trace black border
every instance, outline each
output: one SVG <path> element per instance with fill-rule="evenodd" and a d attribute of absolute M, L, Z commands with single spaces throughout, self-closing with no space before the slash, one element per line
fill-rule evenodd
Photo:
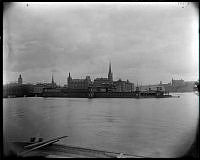
<path fill-rule="evenodd" d="M 199 124 L 198 122 L 198 127 L 195 141 L 194 142 L 189 151 L 182 157 L 179 158 L 199 158 L 200 153 L 199 146 Z M 2 52 L 1 56 L 2 62 L 2 73 L 1 80 L 3 85 L 3 15 L 3 14 L 6 8 L 9 7 L 10 4 L 11 6 L 13 1 L 5 0 L 2 3 L 1 8 L 2 6 L 2 15 L 1 28 L 2 26 L 0 39 L 1 41 L 1 48 Z M 3 120 L 3 98 L 2 101 L 1 117 L 2 121 L 2 130 L 1 134 L 2 138 L 1 145 L 2 146 L 0 152 L 0 158 L 5 159 L 19 159 L 16 157 L 4 157 L 3 154 Z M 103 1 L 80 1 L 77 0 L 73 1 L 65 1 L 68 2 L 105 2 Z M 199 2 L 194 2 L 196 1 L 192 2 L 196 7 L 199 13 Z M 138 1 L 140 0 L 133 1 L 129 0 L 124 2 L 148 2 L 150 1 Z M 29 1 L 22 0 L 18 2 L 31 2 L 33 1 Z M 158 2 L 167 2 L 161 0 Z M 30 158 L 33 159 L 38 159 L 39 157 L 35 158 Z M 54 1 L 46 1 L 49 2 L 56 2 Z M 114 1 L 117 2 L 122 2 L 124 1 Z M 2 94 L 3 92 L 3 86 L 2 87 Z M 198 85 L 198 89 L 200 90 L 200 88 Z M 114 2 L 112 1 L 106 1 L 109 2 Z M 38 2 L 40 2 L 39 0 Z M 42 0 L 41 2 L 43 2 Z M 62 2 L 61 0 L 60 2 Z M 200 30 L 199 31 L 200 33 Z M 200 70 L 200 67 L 199 68 Z"/>

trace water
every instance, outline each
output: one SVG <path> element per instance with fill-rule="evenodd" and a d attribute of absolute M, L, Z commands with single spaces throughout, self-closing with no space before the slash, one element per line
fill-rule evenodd
<path fill-rule="evenodd" d="M 179 98 L 161 98 L 137 99 L 125 98 L 119 99 L 115 98 L 111 99 L 101 98 L 97 99 L 77 98 L 42 98 L 38 97 L 26 98 L 17 98 L 3 99 L 3 123 L 4 141 L 6 145 L 8 141 L 26 141 L 30 139 L 30 137 L 42 137 L 46 139 L 67 135 L 70 136 L 59 143 L 71 145 L 110 151 L 127 153 L 152 157 L 176 157 L 182 155 L 190 146 L 194 139 L 199 113 L 199 105 L 198 96 L 193 93 L 181 93 Z"/>

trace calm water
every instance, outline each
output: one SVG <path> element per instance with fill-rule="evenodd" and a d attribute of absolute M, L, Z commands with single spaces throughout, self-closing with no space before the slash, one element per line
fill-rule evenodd
<path fill-rule="evenodd" d="M 17 98 L 3 99 L 3 126 L 5 145 L 9 141 L 25 141 L 30 139 L 30 137 L 42 137 L 45 139 L 68 135 L 69 137 L 59 142 L 72 145 L 118 152 L 122 152 L 131 154 L 148 156 L 153 157 L 175 157 L 180 155 L 188 149 L 193 141 L 196 130 L 197 122 L 199 114 L 199 97 L 193 93 L 185 93 L 183 94 L 175 94 L 180 96 L 180 98 L 146 99 L 113 99 L 103 99 L 58 98 L 41 98 L 37 97 L 31 98 Z"/>

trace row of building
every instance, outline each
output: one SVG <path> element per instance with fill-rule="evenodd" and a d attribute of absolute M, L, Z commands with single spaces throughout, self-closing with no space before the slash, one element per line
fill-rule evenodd
<path fill-rule="evenodd" d="M 125 81 L 123 81 L 120 79 L 116 81 L 113 81 L 113 74 L 111 70 L 111 63 L 109 64 L 109 68 L 108 77 L 106 78 L 95 78 L 93 82 L 91 81 L 90 76 L 86 76 L 86 78 L 84 79 L 73 79 L 70 74 L 70 72 L 67 79 L 68 85 L 67 85 L 69 89 L 86 89 L 91 88 L 96 92 L 133 92 L 134 90 L 134 83 L 129 82 L 129 80 Z"/>
<path fill-rule="evenodd" d="M 134 83 L 133 83 L 128 80 L 124 81 L 120 79 L 116 81 L 113 80 L 113 74 L 111 68 L 111 63 L 109 63 L 109 67 L 108 76 L 104 78 L 95 78 L 93 82 L 90 77 L 91 76 L 86 76 L 86 78 L 82 79 L 73 79 L 70 73 L 69 74 L 67 78 L 67 84 L 62 87 L 58 86 L 54 81 L 53 74 L 52 77 L 51 83 L 47 83 L 27 84 L 23 84 L 23 80 L 21 75 L 19 75 L 18 82 L 19 83 L 15 83 L 4 85 L 3 90 L 3 96 L 6 97 L 10 95 L 20 96 L 20 97 L 25 95 L 28 96 L 39 96 L 46 92 L 56 93 L 61 92 L 86 92 L 89 90 L 93 92 L 106 92 L 110 93 L 119 92 L 131 92 L 140 91 L 145 93 L 154 91 L 165 92 L 169 92 L 174 91 L 176 87 L 177 88 L 186 84 L 183 79 L 179 80 L 176 80 L 172 79 L 172 82 L 167 84 L 162 84 L 162 82 L 159 83 L 161 84 L 154 85 L 138 86 L 134 86 Z"/>
<path fill-rule="evenodd" d="M 56 92 L 62 90 L 66 91 L 67 90 L 80 92 L 85 90 L 91 89 L 95 92 L 133 92 L 134 90 L 134 83 L 132 83 L 128 80 L 124 81 L 120 79 L 116 81 L 113 81 L 113 74 L 111 68 L 111 64 L 110 62 L 109 67 L 108 77 L 104 78 L 95 78 L 93 82 L 90 77 L 91 76 L 86 76 L 86 78 L 84 79 L 76 79 L 72 78 L 70 72 L 67 78 L 67 84 L 62 87 L 57 86 L 57 85 L 54 81 L 53 74 L 51 83 L 47 83 L 27 84 L 23 84 L 23 80 L 21 75 L 19 75 L 18 82 L 19 83 L 15 83 L 4 85 L 4 89 L 3 91 L 4 97 L 11 95 L 21 96 L 24 95 L 31 96 L 35 95 L 39 96 L 44 92 Z"/>
<path fill-rule="evenodd" d="M 13 83 L 7 84 L 3 86 L 3 97 L 10 97 L 8 96 L 14 97 L 31 96 L 39 96 L 43 94 L 44 88 L 56 88 L 58 87 L 54 81 L 53 76 L 52 77 L 52 82 L 50 83 L 45 83 L 29 84 L 31 83 L 25 84 L 24 85 L 23 80 L 21 75 L 19 75 L 18 81 L 17 83 Z"/>

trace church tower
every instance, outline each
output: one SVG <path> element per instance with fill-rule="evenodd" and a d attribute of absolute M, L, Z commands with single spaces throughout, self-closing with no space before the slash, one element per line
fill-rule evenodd
<path fill-rule="evenodd" d="M 68 84 L 68 88 L 70 88 L 71 84 L 70 86 L 72 79 L 69 71 L 69 75 L 67 80 Z"/>
<path fill-rule="evenodd" d="M 23 81 L 20 73 L 18 80 L 18 84 L 21 85 L 22 85 Z"/>
<path fill-rule="evenodd" d="M 52 76 L 52 82 L 51 83 L 52 87 L 55 87 L 56 85 L 55 81 L 54 83 L 53 73 Z"/>
<path fill-rule="evenodd" d="M 54 84 L 53 73 L 52 75 L 52 84 Z"/>
<path fill-rule="evenodd" d="M 52 76 L 52 85 L 54 85 L 53 73 Z"/>
<path fill-rule="evenodd" d="M 109 64 L 109 68 L 108 79 L 110 82 L 113 82 L 113 73 L 111 71 L 111 61 Z"/>

